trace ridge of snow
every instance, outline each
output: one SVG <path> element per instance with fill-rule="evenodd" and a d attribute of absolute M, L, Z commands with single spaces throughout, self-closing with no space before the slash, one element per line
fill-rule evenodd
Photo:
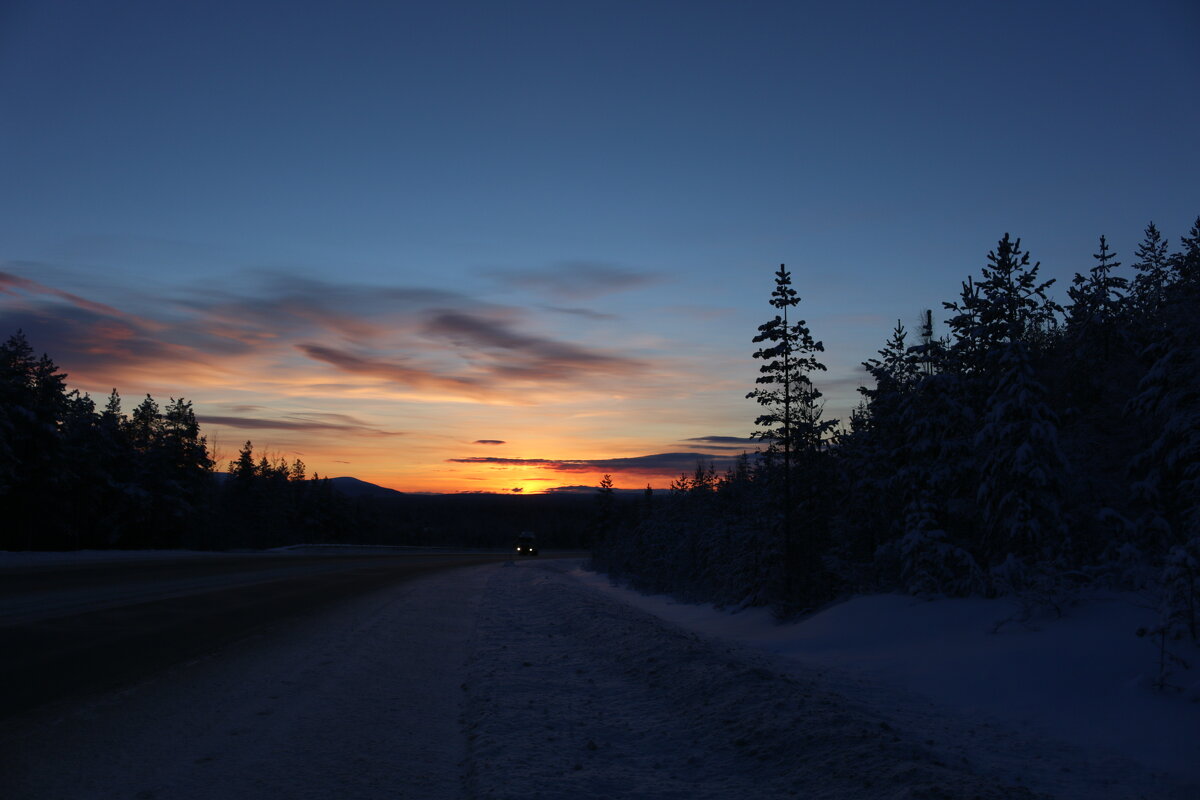
<path fill-rule="evenodd" d="M 797 622 L 779 624 L 765 608 L 722 611 L 711 605 L 687 604 L 662 595 L 647 595 L 612 584 L 606 576 L 579 568 L 568 573 L 579 582 L 690 631 L 769 651 L 809 667 L 816 666 L 913 692 L 957 712 L 997 721 L 1038 737 L 1047 736 L 1100 753 L 1113 753 L 1200 786 L 1200 674 L 1195 670 L 1176 672 L 1177 691 L 1163 693 L 1151 687 L 1157 668 L 1157 652 L 1148 639 L 1137 639 L 1136 630 L 1156 623 L 1158 614 L 1136 593 L 1098 592 L 1082 598 L 1060 618 L 1016 623 L 1017 609 L 1012 600 L 976 598 L 926 600 L 898 594 L 856 596 Z M 1192 665 L 1200 662 L 1192 651 L 1185 658 Z"/>

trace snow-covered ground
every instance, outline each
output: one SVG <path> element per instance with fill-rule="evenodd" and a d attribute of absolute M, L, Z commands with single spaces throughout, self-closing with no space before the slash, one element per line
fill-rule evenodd
<path fill-rule="evenodd" d="M 1065 621 L 1063 628 L 988 634 L 998 607 L 984 603 L 919 603 L 907 598 L 862 598 L 797 625 L 780 627 L 758 612 L 730 614 L 615 589 L 602 578 L 560 562 L 524 563 L 494 573 L 478 625 L 467 685 L 474 785 L 481 796 L 530 797 L 926 797 L 1197 798 L 1200 788 L 1181 786 L 1193 772 L 1199 705 L 1154 696 L 1138 685 L 1129 692 L 1160 707 L 1141 718 L 1175 726 L 1137 748 L 1107 747 L 1083 734 L 1085 726 L 1119 719 L 1127 699 L 1112 704 L 1104 693 L 1112 671 L 1081 672 L 1087 665 L 1059 660 L 1070 645 L 1088 644 L 1115 614 L 1108 608 Z M 1053 704 L 1047 715 L 1069 714 L 1082 696 L 1111 707 L 1051 730 L 1035 713 L 1044 702 Z M 1024 662 L 1022 675 L 1008 680 L 999 673 Z M 1138 762 L 1161 745 L 1168 756 Z M 1089 648 L 1083 659 L 1108 656 Z"/>
<path fill-rule="evenodd" d="M 1146 751 L 1083 737 L 1085 724 L 1108 725 L 1096 714 L 1056 730 L 1044 718 L 1076 713 L 1059 701 L 1110 687 L 1098 703 L 1118 711 L 1138 706 L 1118 690 L 1122 678 L 1067 668 L 1069 686 L 1054 685 L 1047 647 L 1085 643 L 1117 614 L 1101 600 L 1035 632 L 1007 626 L 997 636 L 978 629 L 997 607 L 975 602 L 921 603 L 905 598 L 859 598 L 795 626 L 778 626 L 760 612 L 725 613 L 618 590 L 574 560 L 528 560 L 440 572 L 374 592 L 83 704 L 44 709 L 0 731 L 0 773 L 6 798 L 433 798 L 918 798 L 1196 799 L 1200 790 L 1179 786 L 1187 776 L 1200 706 L 1179 697 L 1161 698 L 1134 681 L 1128 696 L 1163 700 L 1159 725 L 1180 724 L 1153 742 L 1178 745 L 1164 761 L 1144 757 Z M 1038 681 L 1026 686 L 1008 674 L 1014 664 L 1027 662 Z"/>
<path fill-rule="evenodd" d="M 859 596 L 797 623 L 779 625 L 764 608 L 731 613 L 706 605 L 680 603 L 667 596 L 649 596 L 614 585 L 603 575 L 578 569 L 571 575 L 592 587 L 689 630 L 759 648 L 848 677 L 866 678 L 885 686 L 898 686 L 977 719 L 995 720 L 1032 736 L 1046 736 L 1133 759 L 1200 785 L 1200 652 L 1185 648 L 1192 669 L 1173 669 L 1174 690 L 1160 691 L 1152 688 L 1158 667 L 1158 651 L 1150 640 L 1136 638 L 1137 629 L 1151 627 L 1157 618 L 1147 599 L 1134 593 L 1094 593 L 1082 597 L 1059 618 L 1046 616 L 1022 623 L 1016 620 L 1019 610 L 1012 600 L 972 598 L 929 601 L 902 595 Z"/>
<path fill-rule="evenodd" d="M 252 555 L 269 556 L 294 555 L 299 556 L 330 555 L 431 554 L 486 552 L 495 551 L 482 548 L 457 548 L 425 546 L 358 545 L 348 544 L 303 544 L 285 546 L 266 550 L 224 551 L 160 550 L 85 550 L 63 551 L 0 551 L 0 568 L 55 567 L 95 564 L 111 562 L 170 561 L 193 559 L 220 559 L 234 555 L 243 557 Z"/>
<path fill-rule="evenodd" d="M 340 800 L 415 798 L 446 800 L 463 797 L 462 666 L 468 656 L 473 626 L 491 566 L 462 568 L 395 584 L 247 639 L 210 656 L 176 666 L 138 684 L 79 704 L 60 705 L 11 721 L 0 730 L 0 797 L 9 800 L 240 800 L 247 798 L 336 798 Z"/>

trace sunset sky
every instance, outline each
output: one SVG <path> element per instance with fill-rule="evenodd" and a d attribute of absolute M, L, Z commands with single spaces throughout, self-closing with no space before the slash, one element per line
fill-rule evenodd
<path fill-rule="evenodd" d="M 898 317 L 912 328 L 922 307 L 940 310 L 1006 231 L 1022 238 L 1063 301 L 1071 274 L 1088 269 L 1102 233 L 1127 265 L 1150 219 L 1176 244 L 1200 211 L 1200 5 L 1193 3 L 599 2 L 79 2 L 0 0 L 0 337 L 22 329 L 69 374 L 68 384 L 102 398 L 115 386 L 131 409 L 143 395 L 190 398 L 219 457 L 228 462 L 243 441 L 326 475 L 350 475 L 404 491 L 538 490 L 595 483 L 608 471 L 620 487 L 663 486 L 703 455 L 741 453 L 753 428 L 754 329 L 769 317 L 773 270 L 787 262 L 829 370 L 815 377 L 831 417 L 846 418 L 864 376 L 859 364 L 881 346 Z"/>

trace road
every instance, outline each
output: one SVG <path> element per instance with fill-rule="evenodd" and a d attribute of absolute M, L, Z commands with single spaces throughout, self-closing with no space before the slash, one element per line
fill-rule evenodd
<path fill-rule="evenodd" d="M 0 720 L 44 705 L 119 687 L 170 665 L 209 652 L 263 628 L 397 581 L 452 568 L 507 560 L 508 554 L 307 555 L 241 554 L 61 564 L 0 568 Z"/>
<path fill-rule="evenodd" d="M 336 798 L 343 800 L 530 798 L 809 798 L 813 800 L 974 797 L 983 800 L 1191 800 L 1197 793 L 1130 762 L 1003 727 L 855 677 L 688 631 L 621 602 L 579 579 L 580 560 L 431 557 L 424 559 L 257 562 L 251 570 L 235 560 L 211 567 L 134 566 L 120 584 L 136 602 L 121 606 L 112 582 L 63 576 L 49 617 L 21 604 L 31 588 L 7 594 L 9 629 L 73 629 L 89 638 L 85 649 L 38 656 L 75 690 L 11 715 L 0 724 L 0 796 L 7 800 L 225 800 L 229 798 Z M 80 590 L 107 607 L 83 611 L 69 599 Z M 176 596 L 179 585 L 210 580 L 223 585 Z M 105 664 L 111 665 L 106 686 L 80 681 Z M 20 680 L 42 680 L 29 660 Z M 107 628 L 88 629 L 96 615 L 109 615 Z M 119 622 L 138 621 L 135 637 Z M 147 600 L 150 583 L 165 596 Z M 10 676 L 5 691 L 22 688 Z"/>

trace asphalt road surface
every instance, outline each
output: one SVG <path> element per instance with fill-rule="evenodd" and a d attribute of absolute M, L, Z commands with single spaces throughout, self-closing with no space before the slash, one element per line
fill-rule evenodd
<path fill-rule="evenodd" d="M 280 622 L 392 583 L 446 569 L 509 560 L 510 554 L 466 554 L 340 555 L 214 555 L 205 557 L 12 567 L 0 570 L 0 720 L 44 706 L 120 687 L 171 665 L 209 652 Z"/>

